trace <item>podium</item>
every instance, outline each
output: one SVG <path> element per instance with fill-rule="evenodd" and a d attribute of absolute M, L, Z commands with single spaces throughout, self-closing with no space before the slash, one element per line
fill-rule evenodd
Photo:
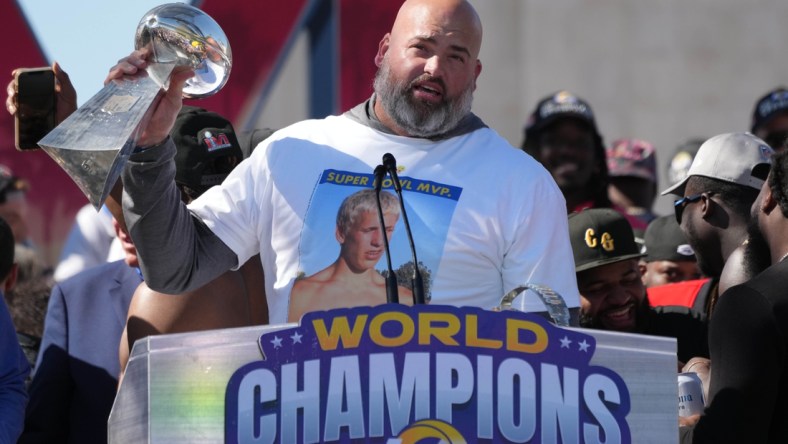
<path fill-rule="evenodd" d="M 387 305 L 306 314 L 300 323 L 153 336 L 136 342 L 109 419 L 109 443 L 326 442 L 438 442 L 431 437 L 450 442 L 581 442 L 674 443 L 678 438 L 676 339 L 574 328 L 558 328 L 540 317 L 518 312 L 492 312 L 479 309 L 434 306 L 406 307 Z"/>

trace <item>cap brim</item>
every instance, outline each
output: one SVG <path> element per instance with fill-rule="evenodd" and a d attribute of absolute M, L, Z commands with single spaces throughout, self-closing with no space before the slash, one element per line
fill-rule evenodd
<path fill-rule="evenodd" d="M 687 181 L 689 180 L 689 175 L 681 181 L 666 189 L 659 194 L 663 196 L 670 194 L 673 194 L 678 196 L 683 197 Z"/>
<path fill-rule="evenodd" d="M 645 256 L 645 253 L 640 253 L 636 254 L 632 254 L 621 256 L 614 257 L 593 261 L 576 267 L 576 272 L 579 272 L 598 267 L 604 265 L 611 264 L 622 261 L 630 259 L 640 258 Z"/>

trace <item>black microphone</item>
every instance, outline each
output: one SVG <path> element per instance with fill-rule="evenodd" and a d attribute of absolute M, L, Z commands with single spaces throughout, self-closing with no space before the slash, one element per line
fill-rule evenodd
<path fill-rule="evenodd" d="M 386 283 L 386 291 L 387 303 L 399 303 L 397 279 L 392 266 L 387 230 L 384 219 L 380 196 L 383 180 L 386 175 L 386 168 L 382 165 L 378 165 L 374 171 L 374 188 L 376 195 L 376 201 L 379 219 L 382 232 L 382 236 L 384 241 L 384 248 L 387 261 L 387 266 L 388 274 L 385 279 Z"/>
<path fill-rule="evenodd" d="M 414 305 L 419 304 L 425 304 L 425 297 L 423 283 L 423 279 L 419 269 L 419 263 L 417 259 L 415 246 L 403 200 L 401 183 L 397 174 L 397 170 L 396 161 L 393 155 L 386 152 L 383 156 L 383 164 L 390 175 L 396 192 L 399 199 L 400 206 L 412 256 L 412 260 L 414 265 L 414 271 L 412 277 L 412 288 Z"/>

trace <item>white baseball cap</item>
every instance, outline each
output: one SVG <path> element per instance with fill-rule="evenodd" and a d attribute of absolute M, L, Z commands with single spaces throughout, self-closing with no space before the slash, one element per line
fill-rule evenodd
<path fill-rule="evenodd" d="M 761 188 L 765 179 L 764 171 L 768 172 L 774 151 L 766 142 L 748 132 L 738 132 L 718 135 L 709 139 L 702 144 L 696 154 L 685 178 L 680 182 L 661 192 L 661 195 L 674 194 L 683 197 L 686 184 L 691 176 L 703 176 L 757 189 Z M 761 165 L 766 165 L 766 168 L 756 168 Z"/>

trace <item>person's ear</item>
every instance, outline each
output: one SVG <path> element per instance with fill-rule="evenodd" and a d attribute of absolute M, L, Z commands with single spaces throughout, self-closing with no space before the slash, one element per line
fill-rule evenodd
<path fill-rule="evenodd" d="M 645 281 L 645 280 L 645 276 L 647 271 L 647 267 L 645 262 L 641 260 L 641 261 L 638 262 L 638 268 L 641 276 L 641 280 Z M 644 281 L 644 286 L 645 284 L 645 282 Z"/>
<path fill-rule="evenodd" d="M 718 206 L 717 202 L 716 202 L 711 198 L 709 193 L 702 193 L 702 198 L 698 204 L 700 208 L 701 216 L 705 221 L 711 218 Z"/>
<path fill-rule="evenodd" d="M 18 278 L 18 264 L 14 263 L 12 266 L 7 278 L 3 283 L 3 290 L 4 294 L 8 294 L 8 292 L 12 290 L 16 285 Z"/>
<path fill-rule="evenodd" d="M 378 51 L 374 59 L 375 64 L 378 68 L 382 65 L 383 59 L 388 50 L 390 46 L 390 42 L 391 34 L 387 33 L 380 41 Z"/>
<path fill-rule="evenodd" d="M 335 236 L 339 244 L 342 245 L 344 242 L 344 236 L 338 226 L 337 226 L 335 230 Z"/>
<path fill-rule="evenodd" d="M 760 210 L 767 215 L 771 214 L 774 209 L 778 207 L 777 201 L 774 196 L 770 187 L 766 186 L 763 190 L 764 193 L 762 197 L 760 206 Z"/>
<path fill-rule="evenodd" d="M 482 65 L 481 61 L 477 59 L 476 62 L 474 71 L 473 90 L 474 91 L 476 90 L 477 84 L 477 80 L 482 70 Z"/>

